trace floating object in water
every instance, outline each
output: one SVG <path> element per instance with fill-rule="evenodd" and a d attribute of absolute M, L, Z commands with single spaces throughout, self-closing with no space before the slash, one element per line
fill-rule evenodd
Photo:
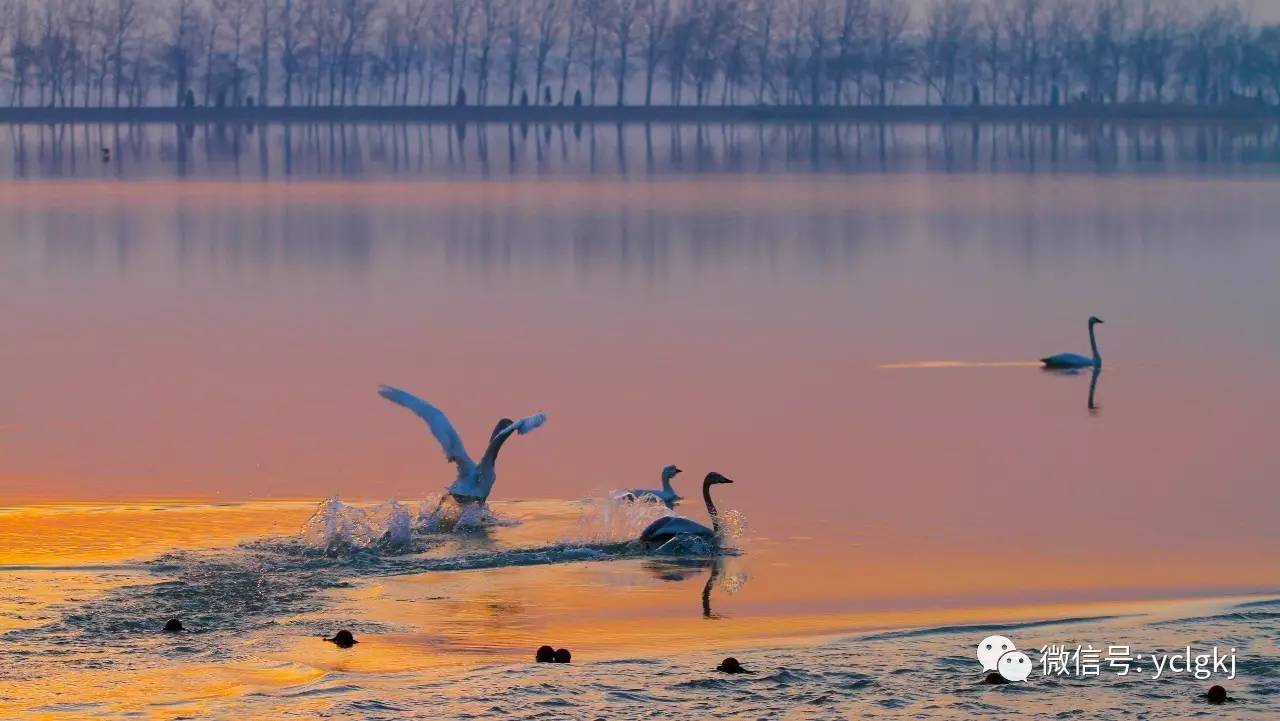
<path fill-rule="evenodd" d="M 1228 700 L 1227 692 L 1223 686 L 1219 685 L 1213 685 L 1207 692 L 1205 696 L 1210 703 L 1219 704 Z"/>
<path fill-rule="evenodd" d="M 564 663 L 566 664 L 571 663 L 571 652 L 567 649 L 561 648 L 554 651 L 553 662 L 558 663 Z"/>
<path fill-rule="evenodd" d="M 184 630 L 184 626 L 180 620 L 176 618 L 170 618 L 165 624 L 162 631 L 169 632 L 180 632 Z"/>
<path fill-rule="evenodd" d="M 1095 316 L 1089 318 L 1088 325 L 1092 354 L 1091 358 L 1072 353 L 1065 353 L 1047 357 L 1040 359 L 1046 368 L 1061 369 L 1068 369 L 1090 367 L 1100 368 L 1102 364 L 1102 359 L 1099 353 L 1095 333 L 1095 326 L 1104 322 Z"/>
<path fill-rule="evenodd" d="M 427 402 L 405 391 L 385 385 L 380 387 L 379 394 L 386 399 L 412 411 L 425 421 L 445 452 L 446 460 L 457 465 L 457 479 L 449 486 L 448 491 L 459 503 L 477 502 L 484 503 L 490 494 L 496 478 L 495 463 L 501 447 L 513 433 L 526 434 L 543 425 L 547 418 L 545 414 L 539 413 L 514 421 L 504 418 L 499 421 L 492 432 L 484 455 L 478 464 L 471 459 L 456 431 L 444 413 Z"/>
<path fill-rule="evenodd" d="M 998 672 L 993 671 L 987 674 L 983 680 L 982 683 L 986 685 L 1001 685 L 1010 683 L 1007 679 Z"/>
<path fill-rule="evenodd" d="M 111 149 L 108 147 L 102 147 L 100 151 L 101 155 L 102 162 L 106 163 L 111 160 Z"/>
<path fill-rule="evenodd" d="M 726 657 L 716 669 L 718 671 L 723 673 L 734 674 L 750 673 L 750 671 L 741 666 L 740 662 L 734 657 Z"/>
<path fill-rule="evenodd" d="M 535 661 L 539 663 L 550 663 L 555 661 L 555 651 L 551 646 L 543 645 L 536 650 Z"/>
<path fill-rule="evenodd" d="M 703 483 L 703 496 L 712 524 L 712 529 L 689 519 L 677 516 L 666 516 L 653 522 L 641 532 L 640 540 L 653 546 L 659 546 L 679 537 L 695 537 L 718 545 L 722 536 L 722 531 L 719 516 L 710 494 L 711 485 L 733 483 L 734 481 L 714 471 L 706 476 Z"/>
<path fill-rule="evenodd" d="M 350 648 L 358 642 L 350 631 L 344 629 L 339 631 L 331 638 L 323 640 L 334 643 L 340 648 Z"/>
<path fill-rule="evenodd" d="M 672 487 L 671 482 L 675 475 L 683 471 L 674 464 L 663 468 L 661 475 L 661 490 L 647 489 L 629 489 L 616 496 L 620 499 L 631 501 L 649 498 L 654 498 L 660 501 L 669 508 L 673 508 L 676 501 L 681 500 Z"/>

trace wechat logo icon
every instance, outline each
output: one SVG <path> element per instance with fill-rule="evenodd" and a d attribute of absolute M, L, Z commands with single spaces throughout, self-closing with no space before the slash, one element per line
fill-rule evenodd
<path fill-rule="evenodd" d="M 983 668 L 983 672 L 996 672 L 1007 681 L 1014 682 L 1025 681 L 1031 674 L 1032 664 L 1026 654 L 1018 650 L 1013 642 L 1008 637 L 993 635 L 982 640 L 977 646 L 976 655 Z"/>

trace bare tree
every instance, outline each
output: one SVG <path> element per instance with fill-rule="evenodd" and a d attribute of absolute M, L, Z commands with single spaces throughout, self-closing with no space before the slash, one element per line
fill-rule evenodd
<path fill-rule="evenodd" d="M 550 56 L 556 45 L 560 29 L 560 5 L 558 0 L 537 0 L 532 12 L 538 29 L 534 52 L 535 95 L 542 103 L 544 81 Z M 549 87 L 546 93 L 549 100 Z"/>
<path fill-rule="evenodd" d="M 275 0 L 258 0 L 258 9 L 257 22 L 258 40 L 254 70 L 258 83 L 257 100 L 259 105 L 269 105 L 268 98 L 270 90 L 271 52 L 277 27 L 275 20 L 279 15 Z"/>
<path fill-rule="evenodd" d="M 1039 34 L 1042 0 L 1014 0 L 1004 11 L 1005 36 L 1008 40 L 1008 78 L 1013 103 L 1021 105 L 1036 94 L 1036 79 L 1040 64 L 1040 41 Z"/>
<path fill-rule="evenodd" d="M 721 70 L 725 52 L 729 47 L 728 38 L 730 33 L 732 17 L 736 4 L 729 0 L 693 0 L 694 33 L 692 37 L 690 72 L 694 86 L 696 103 L 702 106 L 709 98 L 711 88 L 717 74 Z"/>
<path fill-rule="evenodd" d="M 282 101 L 285 106 L 291 106 L 293 102 L 293 92 L 295 80 L 302 69 L 302 56 L 301 52 L 302 24 L 303 15 L 299 8 L 300 0 L 283 0 L 278 17 L 280 48 L 280 67 L 283 77 Z"/>
<path fill-rule="evenodd" d="M 879 105 L 886 105 L 890 96 L 890 88 L 895 87 L 906 75 L 912 64 L 911 49 L 905 33 L 910 18 L 909 7 L 901 0 L 875 0 L 869 17 L 870 35 L 869 64 L 877 82 L 877 96 Z"/>
<path fill-rule="evenodd" d="M 641 0 L 639 8 L 643 34 L 643 46 L 645 81 L 645 106 L 652 105 L 653 90 L 662 50 L 670 29 L 672 15 L 671 0 Z"/>
<path fill-rule="evenodd" d="M 1275 100 L 1280 103 L 1280 25 L 1268 25 L 1261 29 L 1254 43 L 1254 50 L 1259 71 L 1259 78 L 1268 85 Z"/>
<path fill-rule="evenodd" d="M 941 104 L 953 103 L 962 54 L 971 41 L 972 28 L 971 23 L 973 6 L 971 0 L 934 0 L 929 8 L 926 20 L 926 32 L 922 57 L 922 76 L 925 87 L 925 99 L 928 104 L 930 89 L 937 92 Z"/>
<path fill-rule="evenodd" d="M 617 105 L 621 106 L 625 103 L 626 89 L 626 79 L 630 72 L 629 64 L 639 4 L 638 0 L 610 0 L 613 6 L 609 14 L 612 19 L 611 29 L 617 53 L 617 61 L 615 67 Z"/>
<path fill-rule="evenodd" d="M 1005 0 L 989 0 L 983 7 L 978 27 L 979 41 L 976 50 L 976 64 L 985 65 L 988 72 L 987 76 L 990 100 L 993 104 L 999 102 L 999 91 L 1002 72 L 1006 65 L 1006 48 L 1003 32 L 1002 18 L 1004 14 Z"/>
<path fill-rule="evenodd" d="M 770 84 L 774 69 L 772 58 L 773 45 L 777 12 L 777 4 L 772 0 L 756 0 L 749 9 L 747 25 L 752 35 L 751 45 L 755 55 L 755 70 L 758 82 L 755 95 L 756 104 L 764 102 L 766 91 Z"/>
<path fill-rule="evenodd" d="M 341 79 L 340 104 L 346 104 L 349 88 L 353 89 L 353 99 L 358 93 L 358 88 L 352 88 L 358 84 L 359 62 L 370 21 L 377 0 L 341 0 L 341 10 L 339 14 L 340 41 L 339 48 L 339 63 Z"/>
<path fill-rule="evenodd" d="M 599 77 L 602 67 L 603 51 L 607 33 L 610 8 L 608 0 L 585 0 L 582 4 L 587 42 L 587 53 L 581 60 L 588 75 L 589 102 L 592 106 L 596 104 Z"/>
<path fill-rule="evenodd" d="M 497 0 L 479 0 L 479 34 L 477 38 L 479 45 L 477 55 L 476 102 L 483 105 L 486 100 L 492 58 L 495 41 L 501 31 L 499 25 L 500 19 L 499 8 Z"/>
<path fill-rule="evenodd" d="M 831 10 L 827 0 L 808 0 L 805 6 L 804 21 L 809 46 L 808 53 L 809 102 L 815 106 L 821 104 L 828 47 L 831 41 L 828 33 L 833 24 L 831 20 Z"/>
<path fill-rule="evenodd" d="M 666 56 L 666 70 L 669 82 L 669 93 L 671 102 L 678 107 L 681 103 L 686 71 L 697 30 L 695 19 L 686 7 L 674 18 Z"/>
<path fill-rule="evenodd" d="M 519 0 L 510 0 L 507 5 L 507 17 L 505 26 L 506 34 L 507 73 L 508 82 L 507 104 L 512 106 L 515 102 L 515 89 L 522 79 L 521 70 L 521 61 L 526 50 L 525 45 L 525 27 L 527 12 L 527 5 Z"/>
<path fill-rule="evenodd" d="M 568 9 L 568 23 L 564 55 L 561 64 L 561 82 L 559 103 L 564 105 L 571 72 L 575 61 L 575 50 L 581 34 L 581 24 L 580 19 L 583 6 L 583 0 L 570 0 L 570 5 Z"/>
<path fill-rule="evenodd" d="M 844 0 L 842 9 L 839 16 L 839 29 L 836 39 L 837 55 L 831 63 L 831 70 L 834 99 L 834 103 L 838 105 L 842 103 L 846 85 L 852 77 L 860 87 L 862 56 L 866 53 L 861 47 L 866 43 L 861 31 L 865 26 L 869 26 L 869 7 L 868 0 Z M 860 97 L 860 89 L 856 94 Z"/>

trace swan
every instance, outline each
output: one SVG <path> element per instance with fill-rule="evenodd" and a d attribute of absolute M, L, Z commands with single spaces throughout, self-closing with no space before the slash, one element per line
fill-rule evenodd
<path fill-rule="evenodd" d="M 712 485 L 733 483 L 734 481 L 716 472 L 710 472 L 705 478 L 703 484 L 703 496 L 712 525 L 712 529 L 689 519 L 677 516 L 666 516 L 653 522 L 641 532 L 640 540 L 648 545 L 659 546 L 677 537 L 696 537 L 718 544 L 723 535 L 717 510 L 711 498 L 710 491 Z"/>
<path fill-rule="evenodd" d="M 401 389 L 384 385 L 379 388 L 379 395 L 388 400 L 412 411 L 425 421 L 445 452 L 446 460 L 456 465 L 458 473 L 457 478 L 446 490 L 459 503 L 484 503 L 490 494 L 496 478 L 495 465 L 498 453 L 506 440 L 516 433 L 524 435 L 546 423 L 546 414 L 539 413 L 514 421 L 504 418 L 499 421 L 491 434 L 487 448 L 479 463 L 474 462 L 468 454 L 458 434 L 443 412 L 425 401 Z"/>
<path fill-rule="evenodd" d="M 631 489 L 624 491 L 616 497 L 622 500 L 633 501 L 648 498 L 656 498 L 669 508 L 673 508 L 676 501 L 683 500 L 673 489 L 671 483 L 673 477 L 683 471 L 675 465 L 669 465 L 663 468 L 661 475 L 662 490 L 644 489 Z"/>
<path fill-rule="evenodd" d="M 1102 364 L 1102 359 L 1099 352 L 1095 334 L 1095 326 L 1104 322 L 1095 316 L 1088 319 L 1090 341 L 1092 350 L 1092 358 L 1070 353 L 1065 353 L 1047 357 L 1040 359 L 1046 368 L 1080 368 L 1089 367 L 1100 368 Z"/>

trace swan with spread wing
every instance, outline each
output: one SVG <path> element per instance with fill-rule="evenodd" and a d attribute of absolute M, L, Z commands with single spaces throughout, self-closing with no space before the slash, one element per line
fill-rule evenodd
<path fill-rule="evenodd" d="M 545 414 L 539 413 L 513 421 L 506 418 L 501 419 L 492 431 L 485 451 L 478 464 L 469 456 L 458 434 L 444 413 L 429 403 L 404 390 L 385 385 L 380 387 L 378 395 L 413 412 L 425 421 L 444 451 L 446 460 L 457 466 L 457 478 L 446 490 L 459 503 L 485 503 L 491 492 L 496 479 L 495 466 L 498 454 L 504 444 L 512 435 L 529 433 L 544 424 L 547 419 Z"/>

